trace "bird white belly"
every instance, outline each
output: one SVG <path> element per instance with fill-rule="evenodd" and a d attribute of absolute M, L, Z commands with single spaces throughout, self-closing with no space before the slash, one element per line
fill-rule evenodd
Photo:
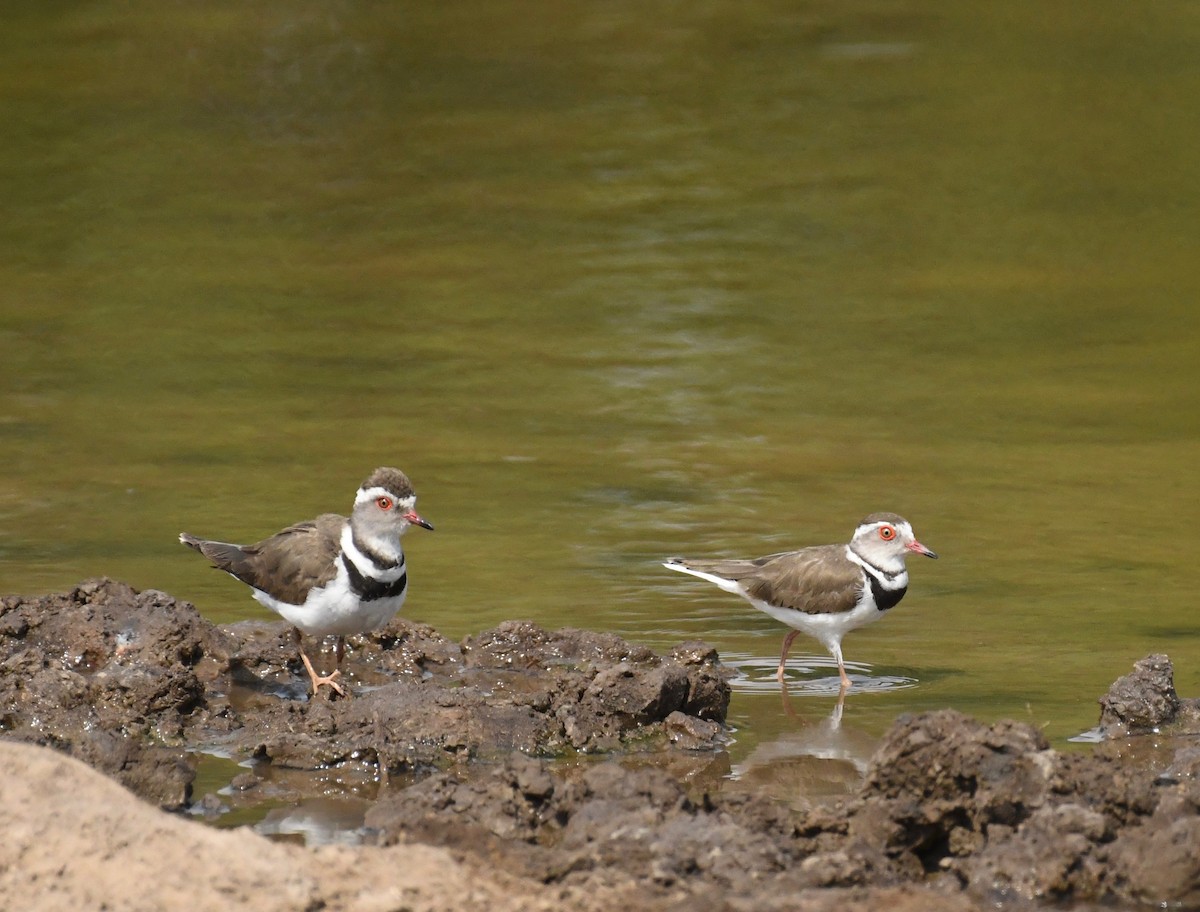
<path fill-rule="evenodd" d="M 404 603 L 406 591 L 397 596 L 364 602 L 351 590 L 346 569 L 339 565 L 337 576 L 323 588 L 311 590 L 304 604 L 296 605 L 279 601 L 262 590 L 254 589 L 252 594 L 256 600 L 277 613 L 308 636 L 340 635 L 345 636 L 366 632 L 383 626 L 397 614 Z"/>
<path fill-rule="evenodd" d="M 810 614 L 794 609 L 776 607 L 760 600 L 748 599 L 755 607 L 779 621 L 819 641 L 830 651 L 834 651 L 834 645 L 839 644 L 847 632 L 878 620 L 884 614 L 876 608 L 873 598 L 863 598 L 849 611 L 833 614 Z"/>

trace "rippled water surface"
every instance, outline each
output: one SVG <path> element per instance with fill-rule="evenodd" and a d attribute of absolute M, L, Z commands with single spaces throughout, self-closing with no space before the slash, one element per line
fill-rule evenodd
<path fill-rule="evenodd" d="M 656 647 L 703 637 L 735 668 L 733 778 L 788 768 L 804 732 L 824 732 L 846 756 L 861 757 L 898 713 L 942 706 L 1039 724 L 1057 745 L 1095 723 L 1097 696 L 1139 656 L 1162 650 L 1174 657 L 1181 692 L 1200 692 L 1199 574 L 1192 541 L 1200 459 L 1200 121 L 1187 112 L 1200 91 L 1200 18 L 1193 3 L 1165 2 L 1138 9 L 1106 0 L 1035 4 L 901 2 L 511 3 L 17 3 L 6 14 L 0 81 L 6 128 L 0 163 L 5 212 L 0 224 L 0 592 L 45 593 L 103 574 L 191 599 L 215 621 L 264 616 L 245 591 L 176 543 L 178 531 L 249 541 L 321 511 L 347 511 L 358 483 L 379 463 L 405 468 L 437 533 L 411 532 L 409 615 L 458 638 L 511 618 L 613 631 Z M 845 539 L 866 512 L 900 511 L 942 560 L 913 562 L 910 595 L 881 622 L 846 639 L 855 687 L 836 726 L 832 663 L 814 642 L 797 642 L 786 704 L 771 674 L 784 629 L 737 599 L 658 566 L 664 555 L 744 556 Z"/>

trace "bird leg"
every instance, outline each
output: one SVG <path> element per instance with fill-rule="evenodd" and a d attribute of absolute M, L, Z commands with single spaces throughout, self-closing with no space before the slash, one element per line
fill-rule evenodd
<path fill-rule="evenodd" d="M 837 662 L 841 685 L 840 689 L 842 694 L 844 695 L 845 690 L 849 689 L 852 683 L 845 670 L 840 644 L 840 642 L 832 646 L 831 650 Z"/>
<path fill-rule="evenodd" d="M 840 695 L 844 696 L 845 691 L 850 688 L 852 683 L 845 669 L 840 644 L 834 644 L 831 648 L 831 652 L 836 660 L 840 679 Z M 782 684 L 784 677 L 786 660 L 789 649 L 800 631 L 791 629 L 783 641 L 776 677 Z"/>
<path fill-rule="evenodd" d="M 326 685 L 343 697 L 347 695 L 345 690 L 335 679 L 341 675 L 340 668 L 336 668 L 330 675 L 324 676 L 318 675 L 303 649 L 302 642 L 302 636 L 299 630 L 295 628 L 294 635 L 300 656 L 312 683 L 314 697 L 316 696 L 321 685 Z M 338 647 L 343 646 L 342 640 L 339 636 Z M 338 664 L 340 665 L 340 649 L 338 649 Z"/>
<path fill-rule="evenodd" d="M 795 639 L 799 634 L 799 630 L 791 630 L 784 639 L 780 656 L 780 661 L 777 669 L 776 678 L 782 683 L 784 679 L 785 665 L 788 652 Z"/>

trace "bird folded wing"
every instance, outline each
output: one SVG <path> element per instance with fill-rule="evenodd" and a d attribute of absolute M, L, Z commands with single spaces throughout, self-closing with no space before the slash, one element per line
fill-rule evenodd
<path fill-rule="evenodd" d="M 861 568 L 845 557 L 843 545 L 810 548 L 774 555 L 751 574 L 741 580 L 750 596 L 777 607 L 790 608 L 809 614 L 827 614 L 848 611 L 854 607 L 862 593 L 863 579 Z"/>
<path fill-rule="evenodd" d="M 336 559 L 340 551 L 340 534 L 346 518 L 333 514 L 325 514 L 311 521 L 298 523 L 257 544 L 243 549 L 243 559 L 227 569 L 241 581 L 270 595 L 281 602 L 297 605 L 304 604 L 309 590 L 326 585 L 337 573 Z"/>

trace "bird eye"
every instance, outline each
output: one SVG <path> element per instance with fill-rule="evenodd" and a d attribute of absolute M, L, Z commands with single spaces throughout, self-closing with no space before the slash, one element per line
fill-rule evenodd
<path fill-rule="evenodd" d="M 889 525 L 885 525 L 880 528 L 879 533 L 880 537 L 885 541 L 892 541 L 896 536 L 896 532 L 895 528 Z"/>
<path fill-rule="evenodd" d="M 377 506 L 382 510 L 386 511 L 391 509 L 393 505 L 393 501 L 389 498 L 385 496 L 381 496 L 376 499 Z"/>

